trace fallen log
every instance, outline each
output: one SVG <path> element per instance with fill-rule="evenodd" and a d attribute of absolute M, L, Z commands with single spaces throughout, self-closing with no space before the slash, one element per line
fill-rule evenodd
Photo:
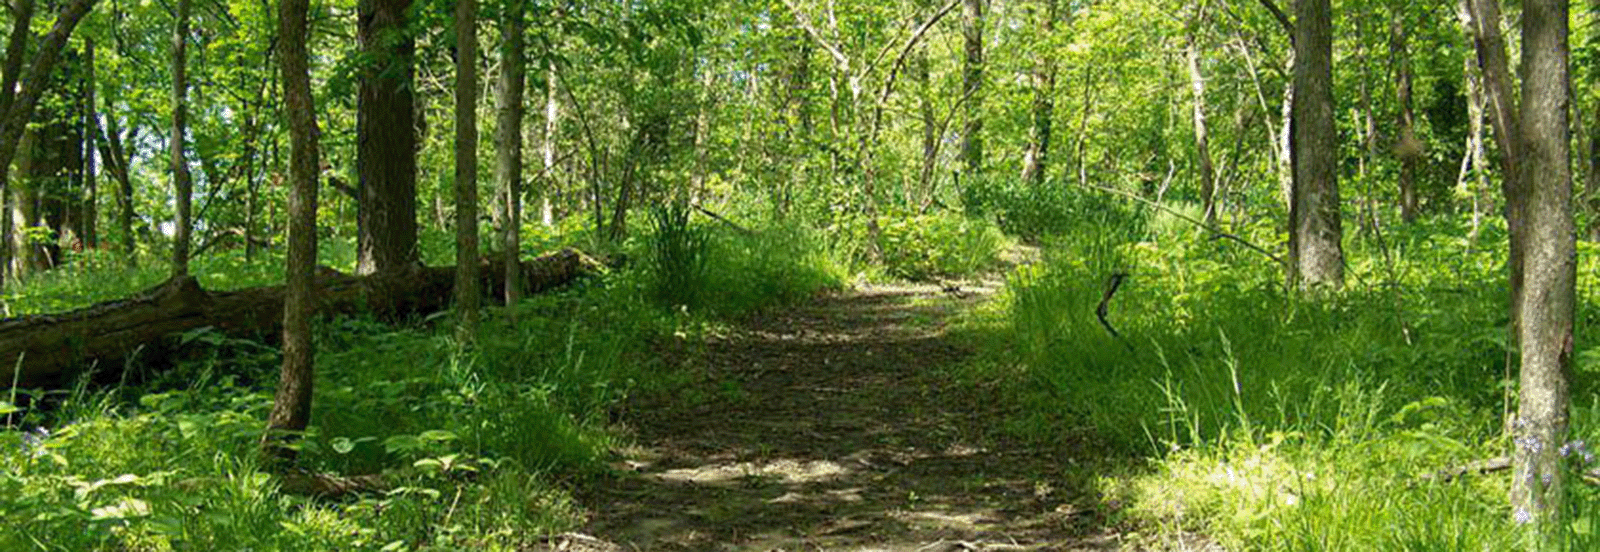
<path fill-rule="evenodd" d="M 120 373 L 129 363 L 158 364 L 170 353 L 170 336 L 208 326 L 240 336 L 271 336 L 280 331 L 285 287 L 279 285 L 220 292 L 205 291 L 193 277 L 176 277 L 134 296 L 63 313 L 25 316 L 0 320 L 0 386 L 14 381 L 20 387 L 55 386 L 92 367 L 99 373 Z M 449 304 L 454 282 L 454 267 L 418 267 L 389 274 L 352 276 L 324 267 L 317 274 L 319 315 L 371 312 L 381 319 L 392 320 L 444 310 Z M 522 262 L 522 280 L 528 294 L 562 286 L 599 267 L 598 263 L 577 250 L 567 249 Z M 484 260 L 480 274 L 484 281 L 480 288 L 489 291 L 504 289 L 503 260 Z"/>

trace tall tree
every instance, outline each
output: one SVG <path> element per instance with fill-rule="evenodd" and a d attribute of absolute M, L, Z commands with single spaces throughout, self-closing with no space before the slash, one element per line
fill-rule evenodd
<path fill-rule="evenodd" d="M 455 11 L 456 57 L 455 63 L 456 79 L 455 87 L 454 142 L 455 149 L 454 172 L 456 244 L 456 277 L 454 293 L 459 341 L 469 344 L 475 336 L 479 304 L 478 275 L 477 177 L 476 64 L 476 0 L 457 0 Z"/>
<path fill-rule="evenodd" d="M 95 51 L 93 38 L 86 38 L 84 46 L 84 62 L 85 66 L 82 87 L 84 121 L 82 125 L 84 130 L 84 177 L 86 184 L 83 209 L 81 235 L 85 249 L 94 249 L 98 247 L 98 177 L 96 165 L 96 144 L 98 140 L 99 130 L 95 99 Z"/>
<path fill-rule="evenodd" d="M 1192 92 L 1192 120 L 1199 189 L 1203 208 L 1203 219 L 1206 224 L 1212 224 L 1216 217 L 1215 190 L 1215 173 L 1210 150 L 1205 106 L 1206 88 L 1205 77 L 1202 71 L 1202 57 L 1198 35 L 1205 20 L 1206 0 L 1198 0 L 1192 7 L 1191 20 L 1186 24 L 1185 43 L 1185 59 Z"/>
<path fill-rule="evenodd" d="M 1513 302 L 1518 310 L 1520 363 L 1519 409 L 1516 420 L 1511 501 L 1518 520 L 1533 521 L 1544 537 L 1552 537 L 1564 501 L 1560 448 L 1564 443 L 1568 428 L 1569 376 L 1572 368 L 1576 269 L 1575 232 L 1573 218 L 1569 115 L 1570 89 L 1568 54 L 1569 9 L 1567 0 L 1525 0 L 1522 14 L 1521 103 L 1515 126 L 1519 153 L 1523 155 L 1518 183 L 1525 195 L 1507 200 L 1521 203 L 1523 250 L 1522 297 Z"/>
<path fill-rule="evenodd" d="M 519 0 L 513 0 L 504 14 L 501 49 L 501 69 L 498 88 L 497 153 L 496 176 L 503 196 L 502 241 L 505 257 L 505 281 L 504 298 L 508 307 L 513 307 L 521 297 L 519 266 L 523 156 L 522 127 L 524 112 L 525 64 L 524 45 L 524 18 L 525 4 Z M 515 308 L 508 308 L 506 312 L 515 313 Z"/>
<path fill-rule="evenodd" d="M 1408 33 L 1405 11 L 1409 3 L 1402 2 L 1395 7 L 1396 12 L 1391 23 L 1391 55 L 1395 70 L 1396 99 L 1398 107 L 1398 134 L 1394 152 L 1400 161 L 1399 186 L 1402 219 L 1407 222 L 1414 221 L 1418 213 L 1419 199 L 1416 187 L 1416 171 L 1423 154 L 1423 144 L 1416 136 L 1413 103 L 1413 74 L 1408 41 Z"/>
<path fill-rule="evenodd" d="M 965 171 L 968 177 L 976 177 L 983 164 L 983 127 L 981 91 L 984 74 L 984 47 L 983 38 L 984 16 L 984 0 L 963 0 L 963 32 L 964 42 L 963 91 L 966 103 L 966 122 L 961 145 L 961 155 L 965 165 Z"/>
<path fill-rule="evenodd" d="M 418 262 L 416 209 L 417 135 L 415 124 L 413 86 L 414 39 L 408 30 L 407 15 L 413 0 L 358 0 L 358 39 L 365 63 L 360 79 L 357 112 L 357 167 L 359 183 L 358 216 L 358 272 L 365 274 L 401 270 Z"/>
<path fill-rule="evenodd" d="M 541 185 L 538 191 L 540 199 L 540 221 L 546 228 L 554 225 L 554 216 L 552 198 L 556 189 L 556 179 L 557 142 L 560 128 L 561 112 L 558 88 L 559 80 L 556 63 L 552 61 L 546 64 L 546 77 L 543 136 L 541 145 L 542 175 L 540 179 Z"/>
<path fill-rule="evenodd" d="M 1332 12 L 1330 0 L 1297 0 L 1295 4 L 1292 126 L 1293 178 L 1290 211 L 1290 277 L 1292 281 L 1309 286 L 1342 286 L 1344 267 L 1340 202 L 1336 174 L 1338 167 L 1338 137 L 1334 117 L 1332 69 Z"/>
<path fill-rule="evenodd" d="M 311 326 L 316 304 L 314 278 L 317 245 L 316 229 L 318 157 L 318 132 L 310 83 L 308 54 L 306 50 L 309 0 L 280 0 L 278 13 L 279 63 L 284 85 L 285 111 L 288 117 L 291 143 L 288 245 L 284 307 L 283 358 L 280 379 L 263 444 L 268 453 L 282 458 L 292 455 L 292 449 L 283 445 L 289 436 L 305 430 L 309 423 L 312 402 L 314 355 Z"/>
<path fill-rule="evenodd" d="M 1045 182 L 1048 169 L 1048 158 L 1051 144 L 1057 64 L 1051 39 L 1054 33 L 1058 16 L 1057 0 L 1036 0 L 1034 7 L 1038 21 L 1039 38 L 1046 46 L 1038 53 L 1031 76 L 1032 100 L 1030 136 L 1024 155 L 1023 179 L 1037 186 Z"/>
<path fill-rule="evenodd" d="M 186 159 L 184 146 L 187 123 L 187 93 L 188 87 L 186 54 L 188 41 L 190 0 L 177 0 L 176 4 L 171 63 L 172 79 L 170 153 L 170 167 L 175 195 L 176 213 L 174 241 L 171 260 L 173 275 L 187 276 L 193 223 L 191 219 L 192 182 Z"/>
<path fill-rule="evenodd" d="M 8 197 L 6 182 L 10 167 L 22 145 L 23 137 L 37 105 L 46 89 L 51 83 L 51 75 L 72 32 L 94 4 L 94 0 L 73 0 L 61 8 L 51 29 L 40 41 L 31 61 L 24 70 L 23 64 L 28 42 L 33 38 L 30 26 L 33 10 L 32 0 L 18 0 L 13 17 L 14 24 L 8 42 L 5 66 L 0 71 L 0 197 Z M 6 224 L 6 232 L 10 232 L 11 224 Z"/>
<path fill-rule="evenodd" d="M 1591 218 L 1589 233 L 1589 240 L 1600 242 L 1600 100 L 1596 100 L 1595 105 L 1595 118 L 1589 130 L 1589 156 L 1585 187 L 1587 199 L 1589 204 L 1588 208 Z"/>
<path fill-rule="evenodd" d="M 130 144 L 137 143 L 138 128 L 130 131 L 127 140 L 123 139 L 122 134 L 118 127 L 117 121 L 108 108 L 103 138 L 100 142 L 101 157 L 105 160 L 105 167 L 117 182 L 118 227 L 123 238 L 122 249 L 129 267 L 137 265 L 136 244 L 133 221 L 135 217 L 134 208 L 134 193 L 129 168 L 130 153 L 124 150 L 124 143 Z M 107 106 L 115 105 L 108 93 Z"/>

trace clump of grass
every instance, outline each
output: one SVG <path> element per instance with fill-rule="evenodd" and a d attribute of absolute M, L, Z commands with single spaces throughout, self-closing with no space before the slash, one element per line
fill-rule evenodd
<path fill-rule="evenodd" d="M 1518 542 L 1520 529 L 1511 522 L 1504 474 L 1475 475 L 1450 483 L 1423 480 L 1422 474 L 1505 453 L 1502 424 L 1506 412 L 1505 327 L 1503 244 L 1442 239 L 1460 222 L 1445 220 L 1389 233 L 1383 242 L 1355 240 L 1346 290 L 1312 297 L 1284 293 L 1279 268 L 1260 256 L 1154 215 L 1149 222 L 1076 227 L 1051 241 L 1044 263 L 1013 272 L 997 313 L 991 315 L 995 351 L 982 366 L 1016 371 L 1018 398 L 1025 404 L 1017 429 L 1039 439 L 1092 438 L 1127 457 L 1149 457 L 1151 469 L 1104 481 L 1107 497 L 1129 505 L 1126 512 L 1154 527 L 1200 531 L 1238 550 L 1501 550 Z M 1594 545 L 1593 489 L 1574 489 L 1568 549 L 1581 550 Z M 1113 337 L 1095 315 L 1111 273 L 1130 274 L 1109 305 L 1108 320 L 1122 337 Z M 1576 390 L 1593 389 L 1592 360 L 1593 338 L 1581 337 Z M 1594 282 L 1584 281 L 1580 319 L 1599 320 Z M 1592 416 L 1574 416 L 1574 436 L 1592 440 L 1600 430 Z M 1257 243 L 1272 243 L 1274 229 L 1259 226 L 1243 233 Z"/>

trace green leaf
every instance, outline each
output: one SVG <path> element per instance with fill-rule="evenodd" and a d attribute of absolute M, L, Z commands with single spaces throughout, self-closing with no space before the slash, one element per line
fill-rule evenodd
<path fill-rule="evenodd" d="M 338 454 L 347 454 L 352 451 L 355 445 L 356 444 L 349 439 L 344 437 L 335 437 L 330 443 L 331 448 Z"/>
<path fill-rule="evenodd" d="M 20 411 L 21 409 L 9 402 L 4 401 L 0 401 L 0 415 L 6 415 Z"/>

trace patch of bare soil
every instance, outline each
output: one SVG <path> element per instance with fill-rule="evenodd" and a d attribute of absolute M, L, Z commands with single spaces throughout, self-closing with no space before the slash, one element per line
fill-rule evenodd
<path fill-rule="evenodd" d="M 755 316 L 727 335 L 710 340 L 683 361 L 704 373 L 704 384 L 675 395 L 643 398 L 631 405 L 623 422 L 638 445 L 626 451 L 615 475 L 584 486 L 578 497 L 591 514 L 583 532 L 553 540 L 549 548 L 573 550 L 754 551 L 832 551 L 1115 550 L 1121 548 L 1080 468 L 1072 468 L 1084 451 L 1042 448 L 1007 438 L 1000 429 L 1007 406 L 997 393 L 953 381 L 949 368 L 972 354 L 944 333 L 954 314 L 986 295 L 983 287 L 880 286 L 827 295 L 802 306 Z"/>

